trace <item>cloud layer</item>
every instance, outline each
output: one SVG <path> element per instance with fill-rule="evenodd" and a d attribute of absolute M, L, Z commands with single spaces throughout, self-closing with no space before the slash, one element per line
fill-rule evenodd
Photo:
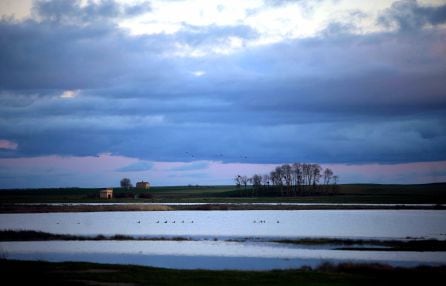
<path fill-rule="evenodd" d="M 105 153 L 132 158 L 140 161 L 120 167 L 122 172 L 150 170 L 152 162 L 195 162 L 176 169 L 199 168 L 205 162 L 272 164 L 297 161 L 351 164 L 428 162 L 446 160 L 446 5 L 436 1 L 380 1 L 375 6 L 344 0 L 334 4 L 331 0 L 311 1 L 246 1 L 231 13 L 232 1 L 190 1 L 160 2 L 134 1 L 130 3 L 106 1 L 34 1 L 28 17 L 19 18 L 3 17 L 0 21 L 0 136 L 3 142 L 14 142 L 14 148 L 1 147 L 0 154 L 3 158 L 46 156 L 94 156 Z M 181 6 L 183 14 L 174 17 L 174 10 Z"/>

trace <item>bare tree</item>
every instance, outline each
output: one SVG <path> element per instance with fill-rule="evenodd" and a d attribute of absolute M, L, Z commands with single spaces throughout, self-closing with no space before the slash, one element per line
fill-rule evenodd
<path fill-rule="evenodd" d="M 336 185 L 338 181 L 339 177 L 340 176 L 335 175 L 331 178 L 333 178 L 333 184 Z"/>
<path fill-rule="evenodd" d="M 339 178 L 339 176 L 335 175 L 331 178 L 333 178 L 332 191 L 335 192 L 337 191 L 338 187 L 337 183 Z"/>
<path fill-rule="evenodd" d="M 270 183 L 270 176 L 268 174 L 264 174 L 262 177 L 262 183 L 264 187 L 265 185 L 267 189 L 269 189 Z"/>
<path fill-rule="evenodd" d="M 254 189 L 260 189 L 260 188 L 262 184 L 262 176 L 257 174 L 256 175 L 255 173 L 251 179 Z"/>
<path fill-rule="evenodd" d="M 269 176 L 272 184 L 272 186 L 278 186 L 280 185 L 279 180 L 280 182 L 280 179 L 277 173 L 275 172 L 277 171 L 272 171 Z"/>
<path fill-rule="evenodd" d="M 238 175 L 235 179 L 238 189 L 243 185 L 246 191 L 246 186 L 250 181 L 253 185 L 253 193 L 264 188 L 269 188 L 270 185 L 274 187 L 273 190 L 278 191 L 280 190 L 281 196 L 288 195 L 296 195 L 299 191 L 311 190 L 315 191 L 328 188 L 328 186 L 332 181 L 335 186 L 338 178 L 333 172 L 330 168 L 323 169 L 319 164 L 299 163 L 294 163 L 292 164 L 284 164 L 275 168 L 270 174 L 260 175 L 256 174 L 250 178 Z M 319 184 L 322 177 L 323 183 Z"/>
<path fill-rule="evenodd" d="M 331 169 L 327 168 L 326 168 L 323 173 L 323 175 L 324 185 L 328 185 L 330 182 L 333 176 L 333 171 Z"/>
<path fill-rule="evenodd" d="M 311 167 L 312 179 L 312 183 L 313 189 L 316 189 L 317 185 L 318 184 L 320 179 L 322 175 L 321 176 L 322 167 L 320 165 L 316 164 L 312 164 Z"/>
<path fill-rule="evenodd" d="M 236 188 L 240 190 L 240 196 L 242 196 L 241 186 L 242 184 L 242 179 L 241 181 L 242 176 L 241 175 L 237 175 L 234 179 L 235 185 L 236 183 Z"/>
<path fill-rule="evenodd" d="M 303 165 L 302 163 L 302 169 L 303 181 L 303 185 L 310 185 L 311 183 L 311 165 L 309 164 L 304 163 Z"/>
<path fill-rule="evenodd" d="M 242 176 L 238 175 L 234 178 L 234 181 L 236 185 L 237 188 L 240 188 L 241 184 L 241 177 Z"/>
<path fill-rule="evenodd" d="M 128 190 L 128 189 L 132 188 L 132 184 L 129 178 L 123 178 L 122 180 L 121 178 L 120 184 L 121 188 L 124 188 Z"/>
<path fill-rule="evenodd" d="M 246 176 L 240 176 L 240 181 L 242 186 L 243 185 L 245 190 L 247 189 L 247 185 L 249 182 L 249 178 Z"/>
<path fill-rule="evenodd" d="M 298 163 L 294 163 L 292 166 L 292 173 L 293 183 L 295 187 L 295 193 L 297 193 L 297 191 L 300 191 L 303 184 L 303 174 L 302 165 L 304 164 Z"/>
<path fill-rule="evenodd" d="M 282 171 L 281 167 L 276 167 L 275 170 L 270 173 L 271 180 L 274 186 L 280 188 L 280 192 L 283 197 L 283 184 L 282 177 L 283 179 Z"/>
<path fill-rule="evenodd" d="M 252 185 L 253 183 L 253 195 L 254 193 L 254 192 L 258 192 L 261 188 L 262 184 L 262 176 L 255 173 L 251 179 Z"/>
<path fill-rule="evenodd" d="M 292 169 L 290 165 L 286 164 L 285 164 L 280 167 L 281 171 L 282 179 L 284 184 L 287 188 L 287 192 L 289 196 L 291 189 L 291 187 Z"/>

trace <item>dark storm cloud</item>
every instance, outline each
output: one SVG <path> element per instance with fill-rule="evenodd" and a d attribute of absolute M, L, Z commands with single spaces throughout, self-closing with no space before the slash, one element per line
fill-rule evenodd
<path fill-rule="evenodd" d="M 151 7 L 149 1 L 134 5 L 125 5 L 119 4 L 112 0 L 104 0 L 96 3 L 94 2 L 88 2 L 86 6 L 81 6 L 81 1 L 77 0 L 59 0 L 57 1 L 38 1 L 34 3 L 33 10 L 37 17 L 39 17 L 46 21 L 60 23 L 75 23 L 84 25 L 93 22 L 100 22 L 106 20 L 111 20 L 119 17 L 134 16 L 150 11 Z"/>
<path fill-rule="evenodd" d="M 186 44 L 192 47 L 209 45 L 231 36 L 250 38 L 255 37 L 255 32 L 245 26 L 220 28 L 221 27 L 208 27 L 199 29 L 191 26 L 187 27 L 187 31 L 176 35 L 161 35 L 132 37 L 110 24 L 101 23 L 87 26 L 67 25 L 54 25 L 48 22 L 28 21 L 21 23 L 0 21 L 0 62 L 0 87 L 5 90 L 12 89 L 23 89 L 22 94 L 46 94 L 48 90 L 81 89 L 95 88 L 97 93 L 105 96 L 128 97 L 163 96 L 167 93 L 175 96 L 193 77 L 189 68 L 198 65 L 185 60 L 171 59 L 164 55 L 174 53 L 177 43 Z M 202 65 L 206 65 L 206 61 L 202 61 Z"/>
<path fill-rule="evenodd" d="M 333 23 L 319 37 L 286 41 L 271 45 L 248 47 L 223 55 L 210 52 L 213 47 L 223 47 L 229 36 L 254 40 L 261 35 L 247 26 L 211 27 L 185 26 L 181 32 L 171 35 L 131 36 L 116 27 L 113 21 L 94 21 L 92 17 L 116 17 L 129 11 L 112 2 L 81 8 L 68 2 L 42 2 L 36 8 L 43 21 L 0 22 L 0 138 L 18 143 L 18 149 L 0 156 L 72 155 L 84 156 L 108 153 L 139 158 L 145 161 L 180 161 L 213 160 L 228 162 L 278 163 L 290 161 L 308 161 L 350 163 L 446 160 L 446 85 L 445 32 L 441 29 L 362 35 L 353 35 L 350 28 Z M 177 56 L 178 46 L 187 46 L 187 50 L 201 49 L 210 53 L 196 58 Z M 128 171 L 142 170 L 151 166 L 135 165 L 128 166 Z M 75 90 L 73 98 L 60 98 L 65 90 Z M 88 19 L 88 25 L 81 25 L 74 19 Z M 429 19 L 441 19 L 430 14 Z"/>
<path fill-rule="evenodd" d="M 387 10 L 378 20 L 384 25 L 387 26 L 396 23 L 401 30 L 408 30 L 421 29 L 425 24 L 437 25 L 446 23 L 446 5 L 442 5 L 437 7 L 423 6 L 419 5 L 416 0 L 407 0 L 403 1 L 398 1 L 392 4 L 392 7 Z"/>
<path fill-rule="evenodd" d="M 22 156 L 55 154 L 84 156 L 106 152 L 154 161 L 179 161 L 214 160 L 233 162 L 277 163 L 291 161 L 342 162 L 357 163 L 374 162 L 389 163 L 434 160 L 446 160 L 444 147 L 446 143 L 444 121 L 437 118 L 421 118 L 423 119 L 379 120 L 374 121 L 311 123 L 287 125 L 261 126 L 240 126 L 233 124 L 208 125 L 190 124 L 167 126 L 156 126 L 141 128 L 132 128 L 120 130 L 93 130 L 89 128 L 76 129 L 72 128 L 35 132 L 32 136 L 23 134 L 13 136 L 18 144 Z"/>
<path fill-rule="evenodd" d="M 163 42 L 157 41 L 155 46 L 151 43 L 156 39 L 134 38 L 130 37 L 108 25 L 103 26 L 99 25 L 81 27 L 69 25 L 53 25 L 47 22 L 38 23 L 33 21 L 29 21 L 17 24 L 3 21 L 0 25 L 0 61 L 3 63 L 0 68 L 0 86 L 4 89 L 30 89 L 34 90 L 55 89 L 80 89 L 107 86 L 113 82 L 117 83 L 125 79 L 126 74 L 149 65 L 154 69 L 163 62 L 157 56 L 163 47 Z M 141 79 L 154 81 L 158 78 L 157 71 L 148 69 Z"/>

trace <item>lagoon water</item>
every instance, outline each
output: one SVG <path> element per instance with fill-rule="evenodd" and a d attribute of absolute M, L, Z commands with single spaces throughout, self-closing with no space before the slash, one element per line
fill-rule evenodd
<path fill-rule="evenodd" d="M 436 210 L 301 210 L 297 211 L 177 211 L 155 212 L 108 212 L 74 213 L 4 214 L 0 214 L 0 229 L 35 230 L 53 233 L 84 235 L 111 235 L 120 234 L 162 238 L 179 236 L 193 239 L 193 241 L 56 241 L 30 242 L 0 242 L 0 249 L 5 257 L 20 259 L 39 259 L 53 261 L 64 261 L 69 260 L 116 263 L 135 264 L 175 268 L 238 269 L 266 269 L 299 267 L 305 265 L 313 266 L 325 261 L 338 262 L 352 261 L 371 262 L 383 262 L 396 265 L 409 266 L 424 264 L 446 264 L 446 252 L 353 251 L 325 249 L 321 247 L 310 248 L 300 245 L 266 242 L 267 239 L 312 237 L 317 238 L 351 238 L 390 239 L 422 238 L 446 239 L 446 211 Z"/>
<path fill-rule="evenodd" d="M 309 249 L 280 243 L 258 242 L 197 241 L 41 241 L 37 242 L 1 242 L 0 246 L 8 258 L 15 259 L 56 261 L 84 261 L 106 263 L 131 264 L 182 269 L 229 269 L 260 270 L 294 268 L 305 266 L 316 266 L 324 262 L 356 262 L 385 263 L 398 266 L 435 265 L 446 264 L 446 252 L 407 252 L 385 251 L 353 251 L 322 249 Z"/>
<path fill-rule="evenodd" d="M 83 235 L 112 235 L 117 234 L 155 236 L 205 236 L 268 237 L 330 237 L 353 238 L 379 238 L 398 239 L 407 237 L 446 238 L 446 211 L 434 210 L 309 210 L 287 211 L 263 210 L 259 211 L 160 211 L 138 212 L 96 212 L 62 213 L 12 214 L 0 214 L 0 229 L 33 230 L 55 233 Z"/>

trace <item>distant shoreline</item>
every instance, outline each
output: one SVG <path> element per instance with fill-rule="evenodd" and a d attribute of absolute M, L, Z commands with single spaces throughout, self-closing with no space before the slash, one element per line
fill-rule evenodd
<path fill-rule="evenodd" d="M 141 191 L 113 188 L 113 199 L 99 199 L 100 189 L 95 188 L 85 189 L 76 188 L 13 190 L 0 190 L 0 213 L 39 212 L 84 212 L 107 211 L 158 211 L 181 210 L 304 210 L 345 209 L 446 209 L 446 183 L 438 183 L 436 184 L 412 185 L 380 185 L 374 184 L 338 185 L 336 192 L 304 192 L 290 196 L 281 196 L 280 190 L 264 190 L 257 192 L 250 188 L 245 189 L 232 186 L 190 186 L 168 187 L 152 187 L 148 190 Z"/>
<path fill-rule="evenodd" d="M 116 211 L 207 211 L 254 210 L 357 210 L 366 209 L 387 210 L 409 209 L 420 210 L 446 210 L 446 204 L 375 204 L 331 203 L 13 203 L 11 204 L 0 204 L 0 213 L 42 213 L 65 212 L 93 212 Z"/>
<path fill-rule="evenodd" d="M 335 250 L 379 251 L 446 251 L 446 240 L 418 238 L 392 239 L 385 240 L 379 239 L 363 239 L 341 238 L 318 238 L 306 237 L 289 239 L 283 238 L 268 238 L 252 237 L 248 238 L 244 237 L 229 237 L 207 236 L 200 237 L 188 236 L 146 236 L 115 234 L 117 235 L 79 235 L 50 233 L 38 231 L 26 230 L 0 230 L 0 242 L 37 241 L 133 241 L 197 241 L 210 240 L 214 241 L 243 242 L 249 241 L 254 242 L 260 242 L 279 243 L 305 246 L 325 246 Z"/>

